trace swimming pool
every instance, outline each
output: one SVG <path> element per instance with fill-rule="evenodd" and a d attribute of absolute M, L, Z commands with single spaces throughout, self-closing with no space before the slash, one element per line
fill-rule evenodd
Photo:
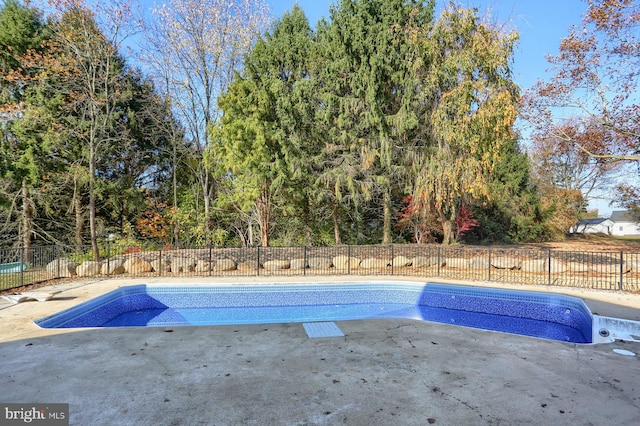
<path fill-rule="evenodd" d="M 308 323 L 312 322 L 382 318 L 404 318 L 450 324 L 576 343 L 592 343 L 593 316 L 584 302 L 578 298 L 554 294 L 446 284 L 399 282 L 365 282 L 367 283 L 259 285 L 210 285 L 188 286 L 140 285 L 126 286 L 36 321 L 41 328 L 132 327 L 152 327 L 239 324 L 258 324 L 292 322 Z"/>

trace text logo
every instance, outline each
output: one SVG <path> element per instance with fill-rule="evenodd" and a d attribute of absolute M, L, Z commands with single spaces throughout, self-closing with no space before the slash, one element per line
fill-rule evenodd
<path fill-rule="evenodd" d="M 21 425 L 52 426 L 69 426 L 69 404 L 51 403 L 52 404 L 34 403 L 26 403 L 22 404 L 16 403 L 0 403 L 0 425 L 4 426 Z"/>

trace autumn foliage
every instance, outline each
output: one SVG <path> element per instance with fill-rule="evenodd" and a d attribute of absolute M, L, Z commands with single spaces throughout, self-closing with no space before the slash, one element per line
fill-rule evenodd
<path fill-rule="evenodd" d="M 432 206 L 427 206 L 417 201 L 410 195 L 404 198 L 403 203 L 403 207 L 397 218 L 396 229 L 403 232 L 410 232 L 414 242 L 420 244 L 434 243 L 443 236 L 443 224 L 439 221 L 436 213 Z M 459 241 L 465 234 L 478 226 L 478 221 L 474 219 L 472 211 L 468 206 L 464 204 L 459 207 L 457 217 L 454 222 L 455 226 L 454 233 L 456 241 Z"/>
<path fill-rule="evenodd" d="M 173 222 L 172 218 L 175 214 L 175 207 L 170 207 L 165 203 L 159 202 L 151 197 L 147 197 L 147 209 L 141 212 L 139 217 L 136 222 L 136 229 L 143 237 L 159 239 L 166 243 L 170 237 Z"/>

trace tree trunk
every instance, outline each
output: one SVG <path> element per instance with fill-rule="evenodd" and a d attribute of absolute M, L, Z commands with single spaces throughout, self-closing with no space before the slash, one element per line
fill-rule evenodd
<path fill-rule="evenodd" d="M 389 188 L 386 188 L 384 193 L 383 200 L 383 244 L 392 244 L 392 237 L 391 233 L 392 229 L 392 210 L 390 190 Z"/>
<path fill-rule="evenodd" d="M 305 236 L 306 244 L 307 246 L 311 246 L 313 245 L 312 230 L 308 223 L 306 224 L 305 225 Z"/>
<path fill-rule="evenodd" d="M 208 177 L 203 183 L 203 195 L 204 217 L 204 222 L 205 242 L 206 246 L 209 246 L 211 242 L 211 234 L 213 226 L 211 215 L 211 196 L 209 188 Z"/>
<path fill-rule="evenodd" d="M 443 239 L 442 244 L 444 245 L 448 245 L 452 244 L 455 240 L 454 241 L 453 225 L 453 221 L 449 220 L 443 220 L 442 223 L 443 235 Z"/>
<path fill-rule="evenodd" d="M 313 246 L 312 234 L 311 219 L 311 214 L 310 212 L 311 208 L 308 196 L 305 196 L 304 201 L 304 213 L 303 211 L 304 217 L 305 234 L 306 246 Z"/>
<path fill-rule="evenodd" d="M 84 217 L 82 209 L 82 205 L 77 185 L 77 180 L 74 179 L 74 187 L 73 204 L 73 208 L 75 216 L 75 232 L 74 239 L 77 251 L 81 252 L 83 243 L 84 223 Z"/>
<path fill-rule="evenodd" d="M 444 211 L 440 210 L 439 215 L 442 226 L 443 235 L 443 239 L 442 244 L 447 245 L 453 244 L 455 241 L 454 225 L 457 214 L 456 206 L 450 206 L 448 214 Z"/>
<path fill-rule="evenodd" d="M 26 179 L 22 179 L 21 195 L 22 201 L 22 243 L 24 251 L 24 260 L 27 262 L 31 262 L 32 231 L 32 212 L 29 188 L 27 185 Z"/>
<path fill-rule="evenodd" d="M 89 161 L 89 217 L 90 235 L 93 257 L 95 261 L 100 261 L 100 256 L 97 237 L 96 210 L 94 183 L 95 175 L 95 142 L 91 140 L 89 150 L 90 150 Z"/>
<path fill-rule="evenodd" d="M 253 226 L 253 222 L 251 220 L 248 224 L 248 228 L 247 232 L 248 238 L 247 236 L 248 245 L 249 247 L 253 247 L 254 243 Z"/>
<path fill-rule="evenodd" d="M 337 201 L 334 205 L 332 213 L 333 222 L 334 228 L 334 232 L 335 244 L 338 245 L 342 244 L 341 239 L 339 226 L 338 215 L 338 206 Z"/>
<path fill-rule="evenodd" d="M 177 171 L 178 163 L 177 146 L 177 142 L 175 138 L 173 140 L 172 165 L 172 178 L 173 200 L 173 210 L 174 214 L 173 225 L 173 235 L 172 240 L 174 247 L 178 248 L 180 247 L 179 238 L 179 223 L 177 219 L 178 205 L 178 188 Z"/>
<path fill-rule="evenodd" d="M 268 184 L 265 185 L 256 203 L 256 209 L 258 218 L 258 222 L 260 230 L 260 243 L 262 247 L 269 247 L 270 221 L 270 194 Z"/>
<path fill-rule="evenodd" d="M 208 247 L 211 242 L 211 237 L 213 229 L 213 219 L 211 213 L 211 207 L 214 194 L 213 193 L 212 178 L 211 174 L 204 166 L 200 165 L 200 169 L 198 173 L 202 194 L 204 213 L 204 222 L 205 242 Z M 202 161 L 201 157 L 199 161 Z"/>

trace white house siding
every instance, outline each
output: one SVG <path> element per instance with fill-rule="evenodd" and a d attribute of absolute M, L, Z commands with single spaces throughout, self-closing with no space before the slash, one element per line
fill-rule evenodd
<path fill-rule="evenodd" d="M 611 234 L 614 226 L 614 222 L 609 219 L 590 219 L 586 220 L 582 220 L 571 229 L 571 233 L 579 233 L 594 234 L 598 233 L 607 234 Z"/>
<path fill-rule="evenodd" d="M 615 222 L 612 228 L 612 235 L 617 236 L 636 236 L 640 235 L 640 226 L 638 223 L 626 222 Z"/>
<path fill-rule="evenodd" d="M 612 235 L 617 236 L 640 236 L 640 224 L 634 220 L 633 215 L 628 211 L 614 211 L 611 216 L 610 220 L 613 222 L 612 231 Z"/>

